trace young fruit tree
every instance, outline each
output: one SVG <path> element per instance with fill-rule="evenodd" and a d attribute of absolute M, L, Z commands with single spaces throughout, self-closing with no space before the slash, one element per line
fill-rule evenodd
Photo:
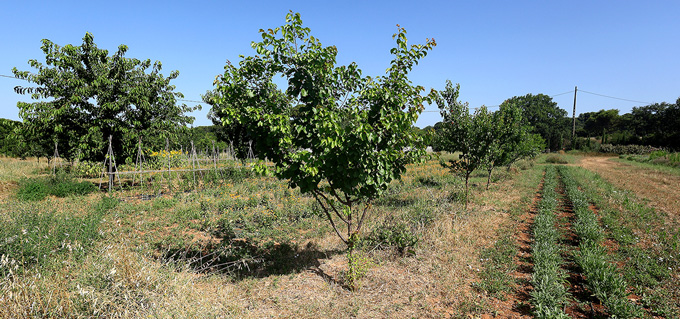
<path fill-rule="evenodd" d="M 529 133 L 534 129 L 526 124 L 521 109 L 512 103 L 501 104 L 500 109 L 492 114 L 493 119 L 491 124 L 492 134 L 493 138 L 489 147 L 489 152 L 484 164 L 488 174 L 486 187 L 488 190 L 493 169 L 497 167 L 505 166 L 509 169 L 512 164 L 523 158 L 530 158 L 536 156 L 545 146 L 543 139 L 537 134 Z"/>
<path fill-rule="evenodd" d="M 23 120 L 24 136 L 38 137 L 37 141 L 25 140 L 26 143 L 49 141 L 52 148 L 57 141 L 61 154 L 72 160 L 78 154 L 85 160 L 99 160 L 105 156 L 109 136 L 113 136 L 115 153 L 122 157 L 133 156 L 138 139 L 143 136 L 156 135 L 171 136 L 193 122 L 193 118 L 183 114 L 197 109 L 176 102 L 184 96 L 169 83 L 179 75 L 178 71 L 171 72 L 169 78 L 160 74 L 162 63 L 123 57 L 129 48 L 122 44 L 112 56 L 108 51 L 97 47 L 91 34 L 86 32 L 81 46 L 67 45 L 62 47 L 46 39 L 42 40 L 42 50 L 45 55 L 45 65 L 34 59 L 29 60 L 30 66 L 38 70 L 34 73 L 12 69 L 15 77 L 35 83 L 36 87 L 14 87 L 18 94 L 29 94 L 36 102 L 18 102 L 19 115 Z"/>
<path fill-rule="evenodd" d="M 257 55 L 243 57 L 238 66 L 227 63 L 224 74 L 215 81 L 216 89 L 209 104 L 218 107 L 223 125 L 236 123 L 248 129 L 248 134 L 256 140 L 257 156 L 262 160 L 267 159 L 276 165 L 268 170 L 263 164 L 257 169 L 261 172 L 269 171 L 279 178 L 287 181 L 291 188 L 299 187 L 302 193 L 312 194 L 324 211 L 329 222 L 340 239 L 347 245 L 350 257 L 373 200 L 381 194 L 392 180 L 400 178 L 408 163 L 420 158 L 424 151 L 419 138 L 411 129 L 423 109 L 423 101 L 431 99 L 432 94 L 421 96 L 424 87 L 413 85 L 406 75 L 436 44 L 434 40 L 427 40 L 425 44 L 407 45 L 406 31 L 400 27 L 394 36 L 397 46 L 390 51 L 394 56 L 385 76 L 364 77 L 355 62 L 345 66 L 336 65 L 337 47 L 323 46 L 318 39 L 310 35 L 310 28 L 303 27 L 300 15 L 292 12 L 286 15 L 286 23 L 277 29 L 260 30 L 262 41 L 251 44 Z M 282 77 L 285 82 L 284 88 L 279 88 L 275 81 Z M 350 258 L 348 279 L 355 268 Z"/>
<path fill-rule="evenodd" d="M 483 167 L 488 159 L 494 138 L 494 123 L 492 115 L 484 105 L 471 114 L 467 103 L 462 103 L 458 100 L 460 88 L 458 84 L 454 87 L 451 82 L 447 80 L 445 89 L 436 96 L 436 102 L 443 118 L 442 125 L 439 131 L 439 141 L 441 149 L 451 153 L 460 152 L 459 160 L 450 160 L 449 163 L 442 162 L 443 166 L 450 169 L 455 174 L 461 174 L 465 180 L 465 206 L 467 210 L 469 190 L 469 179 L 472 172 L 476 169 Z"/>

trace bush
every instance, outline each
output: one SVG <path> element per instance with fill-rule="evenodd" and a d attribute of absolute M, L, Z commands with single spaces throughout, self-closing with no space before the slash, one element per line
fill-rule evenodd
<path fill-rule="evenodd" d="M 600 153 L 621 154 L 648 154 L 654 151 L 658 151 L 659 149 L 652 146 L 634 145 L 622 145 L 602 144 L 600 148 Z"/>
<path fill-rule="evenodd" d="M 17 193 L 17 197 L 21 200 L 26 201 L 35 201 L 44 199 L 49 193 L 49 189 L 46 183 L 41 179 L 23 179 L 19 182 L 20 186 Z"/>
<path fill-rule="evenodd" d="M 84 178 L 94 178 L 99 177 L 102 173 L 104 169 L 103 163 L 92 162 L 88 161 L 82 161 L 71 167 L 71 172 L 74 176 Z"/>
<path fill-rule="evenodd" d="M 413 233 L 409 227 L 402 223 L 388 223 L 379 226 L 375 229 L 365 238 L 361 242 L 362 246 L 369 247 L 375 247 L 385 249 L 390 248 L 395 249 L 402 255 L 415 253 L 413 249 L 417 244 L 419 240 L 418 236 Z"/>
<path fill-rule="evenodd" d="M 546 163 L 559 164 L 567 164 L 568 162 L 565 158 L 557 154 L 551 154 L 547 156 L 545 160 Z"/>

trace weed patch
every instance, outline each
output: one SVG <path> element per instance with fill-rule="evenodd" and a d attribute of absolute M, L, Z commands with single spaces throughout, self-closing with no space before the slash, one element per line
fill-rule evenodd
<path fill-rule="evenodd" d="M 68 175 L 58 174 L 57 176 L 44 178 L 25 178 L 19 181 L 19 188 L 17 192 L 17 196 L 20 200 L 29 201 L 34 201 L 41 200 L 50 195 L 58 197 L 76 196 L 85 195 L 93 192 L 97 189 L 95 185 L 90 182 L 78 182 Z"/>

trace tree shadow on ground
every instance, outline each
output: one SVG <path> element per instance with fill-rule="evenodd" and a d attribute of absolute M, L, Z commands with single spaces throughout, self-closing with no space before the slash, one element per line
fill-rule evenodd
<path fill-rule="evenodd" d="M 235 238 L 225 239 L 221 241 L 209 243 L 201 246 L 173 248 L 157 245 L 157 250 L 165 252 L 160 256 L 163 260 L 173 262 L 185 262 L 194 271 L 201 273 L 222 274 L 227 275 L 237 280 L 241 280 L 249 278 L 263 278 L 272 275 L 277 275 L 298 273 L 309 268 L 319 275 L 314 269 L 319 269 L 321 259 L 327 259 L 344 251 L 338 250 L 321 250 L 315 245 L 310 243 L 301 248 L 294 244 L 286 243 L 280 243 L 270 240 L 259 242 L 253 239 Z M 319 274 L 326 279 L 331 276 Z"/>

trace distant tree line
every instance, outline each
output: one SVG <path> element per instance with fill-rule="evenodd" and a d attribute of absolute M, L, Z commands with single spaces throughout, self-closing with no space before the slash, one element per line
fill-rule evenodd
<path fill-rule="evenodd" d="M 515 106 L 521 109 L 525 125 L 531 126 L 531 132 L 539 135 L 545 142 L 548 149 L 552 151 L 562 149 L 583 148 L 593 144 L 634 145 L 647 145 L 675 150 L 680 150 L 680 98 L 674 103 L 657 103 L 645 106 L 634 107 L 630 113 L 620 115 L 618 110 L 612 109 L 581 113 L 576 119 L 576 141 L 572 140 L 572 134 L 573 122 L 567 111 L 560 108 L 549 96 L 541 94 L 534 95 L 528 94 L 524 96 L 515 96 L 503 102 L 500 107 Z M 438 122 L 434 125 L 415 130 L 421 134 L 433 136 L 431 144 L 436 151 L 442 149 L 441 140 L 437 137 L 443 126 L 444 122 Z"/>
<path fill-rule="evenodd" d="M 646 106 L 634 107 L 630 113 L 619 114 L 619 110 L 613 109 L 582 113 L 577 117 L 576 126 L 576 133 L 578 137 L 590 139 L 594 138 L 603 144 L 626 145 L 648 145 L 676 150 L 680 150 L 680 98 L 674 103 L 656 103 Z"/>

